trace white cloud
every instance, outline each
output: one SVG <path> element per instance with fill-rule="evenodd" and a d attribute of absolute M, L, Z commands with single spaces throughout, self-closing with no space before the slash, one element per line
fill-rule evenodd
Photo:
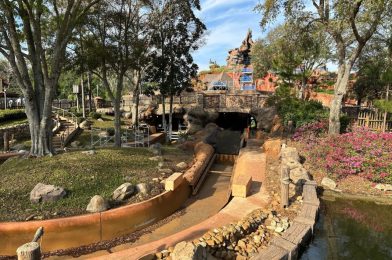
<path fill-rule="evenodd" d="M 208 11 L 212 9 L 219 8 L 227 6 L 239 4 L 239 0 L 207 0 L 201 3 L 201 12 L 203 13 Z M 246 1 L 249 2 L 249 0 Z M 243 0 L 242 2 L 244 2 Z"/>

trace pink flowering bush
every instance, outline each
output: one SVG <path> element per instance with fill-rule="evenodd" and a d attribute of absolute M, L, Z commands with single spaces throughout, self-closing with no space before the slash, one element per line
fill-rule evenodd
<path fill-rule="evenodd" d="M 310 125 L 306 125 L 298 129 L 293 136 L 293 140 L 298 141 L 301 146 L 305 156 L 313 166 L 322 170 L 332 177 L 340 179 L 350 175 L 358 175 L 366 178 L 374 182 L 392 184 L 392 133 L 381 133 L 373 132 L 365 128 L 354 128 L 352 132 L 347 133 L 335 136 L 326 136 L 327 123 L 318 122 Z"/>

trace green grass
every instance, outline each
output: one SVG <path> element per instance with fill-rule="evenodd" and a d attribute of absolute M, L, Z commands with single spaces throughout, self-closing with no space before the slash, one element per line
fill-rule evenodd
<path fill-rule="evenodd" d="M 332 95 L 334 94 L 334 90 L 328 89 L 317 88 L 316 90 L 315 88 L 315 92 L 328 94 Z"/>
<path fill-rule="evenodd" d="M 57 212 L 61 216 L 77 215 L 85 213 L 85 209 L 91 197 L 97 194 L 108 198 L 116 188 L 124 182 L 124 176 L 130 177 L 133 183 L 150 182 L 153 177 L 157 177 L 157 162 L 147 159 L 153 155 L 148 149 L 140 148 L 133 149 L 99 149 L 95 155 L 86 155 L 79 152 L 71 152 L 51 157 L 20 159 L 10 159 L 0 166 L 0 221 L 20 221 L 32 214 L 42 215 L 46 218 L 51 218 L 53 213 Z M 64 187 L 68 193 L 67 197 L 57 202 L 49 202 L 41 204 L 32 204 L 29 200 L 29 193 L 38 182 Z M 171 152 L 169 147 L 165 152 Z"/>
<path fill-rule="evenodd" d="M 0 122 L 0 128 L 3 128 L 12 126 L 24 124 L 29 122 L 28 121 L 27 119 L 16 119 L 14 120 L 8 120 L 4 122 Z"/>
<path fill-rule="evenodd" d="M 110 128 L 114 128 L 114 116 L 102 115 L 102 120 L 104 121 L 100 121 L 93 119 L 88 119 L 91 120 L 93 123 L 93 127 L 96 128 L 106 129 Z M 126 127 L 126 123 L 123 119 L 121 122 L 122 124 L 122 128 L 124 128 Z"/>

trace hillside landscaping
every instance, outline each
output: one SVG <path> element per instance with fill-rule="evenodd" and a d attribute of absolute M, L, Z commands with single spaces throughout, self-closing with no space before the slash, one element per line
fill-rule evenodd
<path fill-rule="evenodd" d="M 0 176 L 2 180 L 0 184 L 0 221 L 21 221 L 35 219 L 46 219 L 85 214 L 87 204 L 94 195 L 99 195 L 108 200 L 111 207 L 137 202 L 157 195 L 162 192 L 162 186 L 159 182 L 168 175 L 159 170 L 160 161 L 150 159 L 154 156 L 149 148 L 128 148 L 126 149 L 99 149 L 92 152 L 67 152 L 53 157 L 31 158 L 18 158 L 10 159 L 0 166 Z M 48 184 L 64 188 L 67 194 L 63 199 L 53 202 L 32 203 L 29 199 L 30 193 L 38 183 Z M 149 194 L 138 194 L 120 204 L 111 200 L 113 191 L 124 183 L 130 183 L 134 185 L 144 182 L 150 189 Z M 165 158 L 164 168 L 172 168 L 181 161 L 189 161 L 193 156 L 174 147 L 164 146 L 162 150 Z"/>

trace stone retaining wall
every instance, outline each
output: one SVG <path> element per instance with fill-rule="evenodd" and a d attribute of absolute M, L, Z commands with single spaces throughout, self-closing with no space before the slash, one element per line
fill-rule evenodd
<path fill-rule="evenodd" d="M 316 191 L 317 183 L 309 178 L 308 174 L 300 162 L 300 158 L 296 149 L 283 145 L 280 154 L 282 167 L 289 167 L 291 180 L 296 192 L 302 191 L 302 198 L 303 204 L 297 216 L 292 220 L 278 215 L 273 211 L 269 212 L 261 209 L 255 211 L 239 221 L 210 230 L 200 237 L 192 241 L 178 243 L 175 247 L 170 247 L 153 255 L 150 255 L 151 259 L 195 259 L 187 256 L 200 257 L 196 259 L 206 259 L 212 256 L 221 259 L 258 259 L 262 260 L 287 259 L 297 259 L 300 248 L 307 245 L 313 235 L 313 231 L 318 215 L 320 203 Z"/>
<path fill-rule="evenodd" d="M 302 188 L 303 205 L 297 216 L 293 221 L 292 225 L 283 233 L 281 237 L 276 237 L 271 241 L 269 246 L 252 259 L 258 260 L 265 259 L 297 259 L 298 255 L 299 249 L 307 245 L 313 235 L 313 231 L 317 220 L 320 205 L 320 201 L 317 196 L 317 182 L 310 180 L 310 179 L 308 174 L 299 161 L 298 151 L 295 148 L 283 146 L 281 152 L 282 166 L 290 168 L 290 178 L 294 183 L 298 187 Z"/>
<path fill-rule="evenodd" d="M 25 124 L 17 125 L 4 128 L 0 128 L 0 146 L 3 146 L 4 141 L 3 138 L 5 132 L 8 132 L 10 135 L 10 139 L 14 134 L 14 139 L 20 139 L 30 137 L 29 123 L 28 125 L 27 123 Z"/>

